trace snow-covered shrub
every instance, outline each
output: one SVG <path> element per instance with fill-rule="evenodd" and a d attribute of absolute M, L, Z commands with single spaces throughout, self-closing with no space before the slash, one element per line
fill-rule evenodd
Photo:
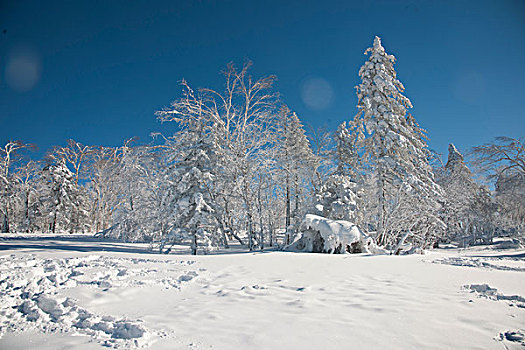
<path fill-rule="evenodd" d="M 299 228 L 299 233 L 293 243 L 289 245 L 286 249 L 292 251 L 296 251 L 343 254 L 347 252 L 352 253 L 370 252 L 374 251 L 375 246 L 373 240 L 365 234 L 354 224 L 350 222 L 342 220 L 333 220 L 311 214 L 307 214 L 304 219 Z"/>

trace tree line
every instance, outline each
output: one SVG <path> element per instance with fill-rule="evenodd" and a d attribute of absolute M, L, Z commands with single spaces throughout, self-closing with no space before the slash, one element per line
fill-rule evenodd
<path fill-rule="evenodd" d="M 308 133 L 296 114 L 282 102 L 274 88 L 275 76 L 254 78 L 249 74 L 250 62 L 239 68 L 230 63 L 224 71 L 224 89 L 220 91 L 207 88 L 194 89 L 183 79 L 181 97 L 155 115 L 162 123 L 176 123 L 177 131 L 172 135 L 154 134 L 151 144 L 139 144 L 131 139 L 116 147 L 88 146 L 70 139 L 65 146 L 56 146 L 40 161 L 31 160 L 28 154 L 33 146 L 19 141 L 8 141 L 0 151 L 0 215 L 2 232 L 93 232 L 126 240 L 153 242 L 162 252 L 169 252 L 174 243 L 189 241 L 193 253 L 227 245 L 235 239 L 250 250 L 291 243 L 305 214 L 315 214 L 329 218 L 354 222 L 373 237 L 378 245 L 394 251 L 409 243 L 415 248 L 422 248 L 459 238 L 466 244 L 490 240 L 497 234 L 521 232 L 525 221 L 525 168 L 523 140 L 501 137 L 490 143 L 473 149 L 475 169 L 488 175 L 495 185 L 493 190 L 478 182 L 459 151 L 451 143 L 446 164 L 428 148 L 426 133 L 410 113 L 411 104 L 394 69 L 395 57 L 386 53 L 378 36 L 373 46 L 365 51 L 368 58 L 359 71 L 361 82 L 357 87 L 358 113 L 332 133 L 314 130 Z"/>

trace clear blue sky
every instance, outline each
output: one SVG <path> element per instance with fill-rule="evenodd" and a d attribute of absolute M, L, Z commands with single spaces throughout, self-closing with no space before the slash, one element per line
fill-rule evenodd
<path fill-rule="evenodd" d="M 431 147 L 445 154 L 449 142 L 453 142 L 463 151 L 502 135 L 518 137 L 525 135 L 525 0 L 465 1 L 182 1 L 9 1 L 0 1 L 0 142 L 15 139 L 37 144 L 42 152 L 71 138 L 86 144 L 119 145 L 125 139 L 135 136 L 146 142 L 151 131 L 170 132 L 169 128 L 156 121 L 154 112 L 167 105 L 180 94 L 179 80 L 185 78 L 195 87 L 207 86 L 221 88 L 222 82 L 219 72 L 230 60 L 241 64 L 246 58 L 254 61 L 253 76 L 276 74 L 279 79 L 277 86 L 283 100 L 305 123 L 334 130 L 340 122 L 351 119 L 356 112 L 357 100 L 354 87 L 359 82 L 358 70 L 365 60 L 364 50 L 372 44 L 375 35 L 381 36 L 386 51 L 397 56 L 396 70 L 414 106 L 412 112 L 416 119 L 428 132 Z"/>

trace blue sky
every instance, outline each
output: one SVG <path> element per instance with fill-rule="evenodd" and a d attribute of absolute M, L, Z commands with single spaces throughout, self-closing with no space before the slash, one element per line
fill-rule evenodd
<path fill-rule="evenodd" d="M 156 131 L 168 133 L 173 129 L 156 121 L 154 112 L 167 105 L 180 94 L 179 82 L 183 77 L 196 87 L 222 88 L 220 72 L 230 60 L 241 65 L 245 59 L 253 60 L 253 76 L 276 74 L 279 80 L 276 87 L 285 103 L 307 124 L 333 130 L 343 121 L 351 119 L 357 111 L 354 85 L 359 84 L 358 69 L 366 59 L 363 53 L 377 35 L 381 37 L 386 50 L 397 57 L 396 71 L 414 105 L 412 113 L 421 126 L 428 130 L 430 147 L 444 154 L 450 141 L 463 151 L 502 135 L 520 138 L 525 133 L 525 1 L 258 1 L 80 1 L 0 1 L 0 143 L 13 139 L 37 144 L 42 152 L 71 138 L 83 143 L 114 146 L 135 135 L 147 142 L 150 133 Z"/>

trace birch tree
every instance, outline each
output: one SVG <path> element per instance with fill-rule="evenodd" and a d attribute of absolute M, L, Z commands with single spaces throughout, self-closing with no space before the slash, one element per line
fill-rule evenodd
<path fill-rule="evenodd" d="M 21 153 L 24 149 L 33 148 L 35 147 L 29 144 L 25 144 L 20 141 L 8 141 L 0 150 L 0 212 L 2 216 L 1 232 L 10 232 L 11 203 L 14 193 L 14 188 L 16 185 L 16 180 L 13 174 L 13 168 L 20 159 Z"/>
<path fill-rule="evenodd" d="M 39 181 L 41 174 L 41 165 L 37 161 L 29 160 L 18 167 L 15 174 L 17 193 L 14 199 L 17 203 L 15 220 L 16 224 L 16 230 L 19 232 L 32 232 L 37 226 L 41 205 L 39 199 Z"/>
<path fill-rule="evenodd" d="M 117 174 L 121 156 L 120 147 L 93 147 L 89 155 L 87 175 L 89 179 L 89 185 L 92 201 L 91 206 L 92 226 L 95 232 L 106 233 L 113 225 L 113 216 L 115 212 L 121 204 L 117 188 L 119 179 Z"/>
<path fill-rule="evenodd" d="M 161 204 L 163 187 L 163 171 L 162 154 L 157 147 L 148 144 L 144 145 L 134 144 L 134 139 L 129 139 L 118 149 L 118 160 L 111 173 L 114 180 L 111 190 L 116 193 L 118 197 L 111 199 L 114 201 L 113 224 L 110 230 L 113 236 L 130 241 L 141 241 L 152 242 L 159 239 L 158 230 L 159 223 L 157 219 L 159 214 Z"/>
<path fill-rule="evenodd" d="M 472 148 L 473 162 L 482 173 L 488 174 L 489 179 L 495 180 L 495 198 L 500 206 L 500 214 L 502 222 L 506 229 L 511 230 L 523 230 L 525 226 L 525 138 L 496 137 L 492 142 Z"/>
<path fill-rule="evenodd" d="M 256 204 L 258 191 L 258 172 L 264 161 L 264 155 L 269 147 L 273 146 L 276 133 L 276 116 L 277 94 L 271 91 L 276 77 L 272 76 L 255 79 L 248 74 L 251 63 L 247 62 L 241 69 L 237 69 L 233 64 L 229 64 L 223 73 L 225 78 L 224 90 L 220 92 L 209 88 L 202 88 L 194 91 L 184 79 L 181 84 L 183 88 L 183 96 L 172 103 L 170 107 L 157 113 L 160 120 L 164 122 L 174 121 L 178 123 L 189 120 L 201 120 L 213 135 L 218 159 L 217 177 L 222 179 L 215 184 L 214 203 L 224 208 L 222 223 L 231 234 L 237 236 L 238 232 L 246 231 L 250 250 L 256 246 Z"/>

